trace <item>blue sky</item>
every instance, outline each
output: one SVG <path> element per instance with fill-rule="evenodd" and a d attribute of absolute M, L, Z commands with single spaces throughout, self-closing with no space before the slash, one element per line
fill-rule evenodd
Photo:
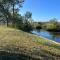
<path fill-rule="evenodd" d="M 36 21 L 48 21 L 49 19 L 56 18 L 59 20 L 60 20 L 60 0 L 25 0 L 25 1 L 22 8 L 20 12 L 22 15 L 27 11 L 31 11 L 32 13 L 32 18 Z"/>

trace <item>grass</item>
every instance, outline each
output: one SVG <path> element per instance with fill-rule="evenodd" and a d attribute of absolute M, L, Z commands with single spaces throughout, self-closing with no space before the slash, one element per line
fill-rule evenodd
<path fill-rule="evenodd" d="M 0 60 L 5 60 L 3 59 L 7 60 L 11 59 L 9 60 L 21 60 L 19 59 L 24 60 L 31 60 L 29 59 L 34 60 L 60 60 L 60 44 L 54 42 L 49 40 L 42 37 L 39 37 L 35 35 L 29 33 L 23 32 L 23 31 L 11 28 L 7 28 L 7 27 L 0 26 Z"/>

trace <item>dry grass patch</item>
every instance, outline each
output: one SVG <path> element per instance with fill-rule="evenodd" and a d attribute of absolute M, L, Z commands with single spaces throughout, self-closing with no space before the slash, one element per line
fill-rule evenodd
<path fill-rule="evenodd" d="M 12 52 L 16 53 L 15 52 L 17 53 L 21 53 L 26 54 L 31 56 L 31 55 L 35 57 L 41 57 L 43 59 L 49 57 L 50 58 L 54 58 L 58 56 L 60 57 L 60 44 L 57 44 L 53 42 L 48 40 L 41 37 L 39 37 L 35 35 L 24 32 L 23 31 L 11 28 L 4 27 L 0 27 L 0 50 L 1 50 Z"/>

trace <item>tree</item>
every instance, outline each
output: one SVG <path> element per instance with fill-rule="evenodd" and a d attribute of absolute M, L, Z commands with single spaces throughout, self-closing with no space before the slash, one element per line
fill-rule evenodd
<path fill-rule="evenodd" d="M 15 26 L 17 29 L 21 29 L 22 31 L 23 27 L 23 20 L 21 15 L 17 13 L 15 13 L 14 16 L 14 20 L 16 21 Z"/>
<path fill-rule="evenodd" d="M 7 1 L 11 4 L 11 7 L 13 15 L 13 20 L 12 23 L 14 27 L 15 22 L 14 17 L 14 13 L 19 10 L 22 6 L 22 3 L 25 1 L 23 0 L 11 0 Z M 16 9 L 16 7 L 17 7 L 17 8 Z"/>
<path fill-rule="evenodd" d="M 49 22 L 50 24 L 52 29 L 57 29 L 57 19 L 55 18 L 51 19 Z"/>
<path fill-rule="evenodd" d="M 19 7 L 22 7 L 22 3 L 23 5 L 24 0 L 1 0 L 0 3 L 0 11 L 3 13 L 7 20 L 7 27 L 8 25 L 8 21 L 9 15 L 12 11 L 13 13 L 13 17 L 12 22 L 13 26 L 15 24 L 14 15 L 15 12 L 19 12 L 16 10 L 21 8 Z M 16 9 L 16 7 L 17 7 L 17 8 Z"/>
<path fill-rule="evenodd" d="M 28 11 L 25 13 L 24 20 L 24 29 L 23 30 L 30 32 L 28 31 L 32 30 L 31 20 L 32 16 L 32 13 Z"/>
<path fill-rule="evenodd" d="M 48 22 L 47 22 L 41 26 L 43 27 L 41 28 L 48 30 L 56 30 L 58 25 L 57 20 L 58 19 L 54 18 L 52 19 Z"/>
<path fill-rule="evenodd" d="M 10 7 L 10 6 L 7 0 L 1 0 L 0 3 L 0 11 L 4 16 L 6 18 L 7 26 L 8 28 L 8 20 L 10 13 L 9 11 Z"/>
<path fill-rule="evenodd" d="M 52 19 L 48 22 L 55 24 L 57 23 L 57 19 L 55 18 Z"/>
<path fill-rule="evenodd" d="M 25 18 L 28 19 L 32 17 L 32 13 L 28 11 L 25 13 Z"/>

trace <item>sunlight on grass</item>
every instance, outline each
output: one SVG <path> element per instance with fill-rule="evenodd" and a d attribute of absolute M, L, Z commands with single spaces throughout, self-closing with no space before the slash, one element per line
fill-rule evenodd
<path fill-rule="evenodd" d="M 41 37 L 39 37 L 35 35 L 24 32 L 23 31 L 11 28 L 4 27 L 0 27 L 0 50 L 3 50 L 13 52 L 20 52 L 18 53 L 22 52 L 21 53 L 31 54 L 34 55 L 32 54 L 39 55 L 47 55 L 47 53 L 49 57 L 51 55 L 52 56 L 53 55 L 58 56 L 59 55 L 60 57 L 60 44 L 57 44 L 53 42 L 48 40 Z M 44 53 L 43 54 L 43 52 L 44 52 Z"/>

